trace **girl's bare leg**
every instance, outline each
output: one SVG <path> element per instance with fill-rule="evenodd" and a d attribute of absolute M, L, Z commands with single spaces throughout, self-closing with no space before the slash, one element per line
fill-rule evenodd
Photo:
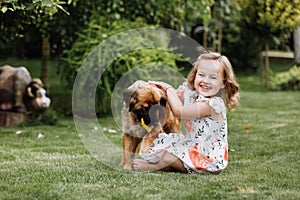
<path fill-rule="evenodd" d="M 154 164 L 148 162 L 144 160 L 138 159 L 133 160 L 133 169 L 137 170 L 146 171 L 153 171 L 157 170 L 166 171 L 176 171 L 185 173 L 187 172 L 181 160 L 172 154 L 166 151 L 163 155 L 161 159 L 158 163 Z"/>

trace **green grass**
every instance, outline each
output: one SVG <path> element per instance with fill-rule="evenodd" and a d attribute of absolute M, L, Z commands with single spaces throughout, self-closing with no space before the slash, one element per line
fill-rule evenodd
<path fill-rule="evenodd" d="M 299 93 L 287 92 L 266 93 L 252 92 L 243 92 L 240 107 L 234 111 L 228 113 L 230 154 L 230 164 L 224 172 L 218 175 L 192 175 L 173 173 L 131 173 L 115 170 L 104 165 L 90 155 L 83 145 L 74 127 L 72 119 L 61 118 L 57 126 L 38 126 L 1 128 L 0 141 L 0 192 L 0 199 L 135 199 L 197 199 L 201 198 L 214 199 L 241 199 L 245 198 L 264 199 L 296 199 L 300 197 L 299 186 L 299 129 L 299 103 L 300 97 Z M 100 120 L 102 127 L 116 129 L 117 133 L 105 133 L 114 143 L 121 145 L 121 132 L 114 127 L 114 119 L 107 117 Z M 46 137 L 38 139 L 38 133 L 42 133 Z M 244 130 L 245 125 L 249 126 L 250 130 Z M 20 134 L 15 134 L 19 130 L 24 131 Z"/>
<path fill-rule="evenodd" d="M 299 168 L 300 164 L 299 147 L 300 92 L 270 92 L 259 89 L 258 79 L 256 75 L 244 75 L 238 77 L 242 87 L 240 106 L 235 110 L 228 113 L 229 137 L 229 166 L 224 172 L 218 175 L 196 175 L 173 173 L 154 172 L 150 173 L 135 173 L 116 170 L 102 163 L 93 157 L 83 144 L 75 128 L 73 118 L 60 118 L 56 126 L 39 125 L 35 126 L 20 126 L 6 128 L 0 127 L 0 199 L 129 199 L 245 199 L 300 199 L 300 181 Z M 100 125 L 108 129 L 115 129 L 116 133 L 105 132 L 106 136 L 116 145 L 121 146 L 122 139 L 120 129 L 116 127 L 114 120 L 110 117 L 104 117 L 99 120 Z M 38 138 L 39 133 L 44 134 L 44 138 Z M 22 131 L 19 135 L 17 131 Z M 245 130 L 246 125 L 249 129 Z"/>

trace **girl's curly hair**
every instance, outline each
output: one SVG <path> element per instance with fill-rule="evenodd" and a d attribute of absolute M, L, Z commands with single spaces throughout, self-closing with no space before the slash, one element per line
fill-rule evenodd
<path fill-rule="evenodd" d="M 221 95 L 226 105 L 229 109 L 233 109 L 234 108 L 238 105 L 240 96 L 239 95 L 239 84 L 236 82 L 235 77 L 232 66 L 228 58 L 218 53 L 212 52 L 207 52 L 209 53 L 204 53 L 200 55 L 195 63 L 193 68 L 187 77 L 187 81 L 189 86 L 191 89 L 195 89 L 194 86 L 194 82 L 198 67 L 200 64 L 201 60 L 205 59 L 206 60 L 215 60 L 219 62 L 223 69 L 222 74 L 223 72 L 223 79 L 225 88 L 225 92 Z"/>

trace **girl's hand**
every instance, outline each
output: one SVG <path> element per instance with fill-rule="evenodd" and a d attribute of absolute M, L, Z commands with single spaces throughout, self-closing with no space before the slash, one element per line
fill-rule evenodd
<path fill-rule="evenodd" d="M 148 81 L 148 83 L 154 86 L 156 86 L 156 87 L 161 89 L 165 91 L 170 88 L 174 88 L 172 86 L 164 82 L 158 81 Z"/>

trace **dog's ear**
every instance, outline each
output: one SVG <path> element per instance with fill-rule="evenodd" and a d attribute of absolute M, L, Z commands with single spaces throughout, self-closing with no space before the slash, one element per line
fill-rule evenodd
<path fill-rule="evenodd" d="M 130 99 L 134 92 L 135 91 L 131 89 L 127 89 L 123 91 L 123 101 L 128 104 Z"/>
<path fill-rule="evenodd" d="M 134 106 L 137 102 L 138 101 L 137 96 L 138 93 L 134 90 L 130 89 L 126 89 L 125 91 L 124 89 L 123 96 L 123 100 L 129 107 L 129 109 L 130 113 L 132 110 L 133 112 Z"/>
<path fill-rule="evenodd" d="M 134 104 L 130 103 L 129 106 L 129 112 L 132 112 L 134 109 Z"/>
<path fill-rule="evenodd" d="M 167 101 L 166 99 L 162 97 L 160 101 L 160 105 L 166 107 Z"/>
<path fill-rule="evenodd" d="M 135 108 L 136 103 L 137 105 L 138 100 L 137 95 L 139 94 L 136 92 L 134 92 L 129 99 L 129 103 L 128 101 L 129 107 L 129 112 L 132 112 Z"/>

